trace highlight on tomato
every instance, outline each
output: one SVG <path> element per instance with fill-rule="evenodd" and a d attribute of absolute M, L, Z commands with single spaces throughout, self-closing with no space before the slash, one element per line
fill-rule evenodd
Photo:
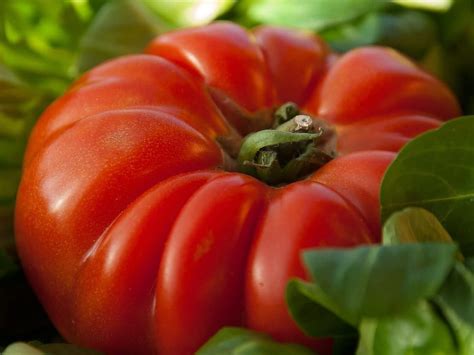
<path fill-rule="evenodd" d="M 240 325 L 270 334 L 277 340 L 302 343 L 324 354 L 331 351 L 332 339 L 311 339 L 299 330 L 286 309 L 284 291 L 290 277 L 308 278 L 299 256 L 304 249 L 323 247 L 347 247 L 380 242 L 379 191 L 381 177 L 399 149 L 410 139 L 460 114 L 459 104 L 446 86 L 396 51 L 381 47 L 362 47 L 341 55 L 332 52 L 320 38 L 309 33 L 265 26 L 248 31 L 235 24 L 222 22 L 164 34 L 150 43 L 145 54 L 126 56 L 105 63 L 87 72 L 44 112 L 32 132 L 25 158 L 23 175 L 16 204 L 16 237 L 20 258 L 30 282 L 59 332 L 70 342 L 110 353 L 191 354 L 223 326 Z"/>

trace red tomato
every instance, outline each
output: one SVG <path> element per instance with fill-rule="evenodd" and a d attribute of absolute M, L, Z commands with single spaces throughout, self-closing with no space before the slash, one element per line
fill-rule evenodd
<path fill-rule="evenodd" d="M 165 34 L 148 45 L 147 54 L 123 57 L 103 64 L 87 73 L 45 111 L 35 127 L 28 146 L 16 210 L 16 236 L 20 256 L 29 280 L 59 331 L 69 341 L 111 353 L 191 354 L 222 326 L 241 325 L 269 333 L 278 340 L 303 342 L 326 354 L 331 348 L 331 340 L 310 340 L 299 331 L 285 308 L 284 288 L 290 277 L 308 278 L 300 258 L 303 249 L 318 247 L 347 247 L 380 241 L 379 188 L 382 175 L 398 149 L 414 136 L 460 114 L 456 99 L 444 85 L 393 50 L 379 47 L 361 48 L 340 56 L 333 55 L 325 44 L 313 35 L 264 26 L 251 32 L 229 23 L 217 24 Z M 252 177 L 224 170 L 236 156 L 243 134 L 272 125 L 274 108 L 291 99 L 307 111 L 336 127 L 338 156 L 306 179 L 278 187 L 270 187 Z"/>

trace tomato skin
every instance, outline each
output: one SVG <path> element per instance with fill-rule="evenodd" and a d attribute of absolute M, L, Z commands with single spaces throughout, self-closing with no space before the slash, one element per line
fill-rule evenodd
<path fill-rule="evenodd" d="M 371 150 L 382 150 L 395 152 L 399 150 L 410 140 L 421 133 L 433 129 L 438 128 L 443 122 L 433 117 L 417 114 L 390 114 L 388 115 L 374 116 L 348 125 L 338 126 L 338 140 L 337 149 L 339 153 L 344 154 L 358 151 Z M 377 135 L 373 134 L 377 131 Z"/>
<path fill-rule="evenodd" d="M 257 43 L 262 49 L 267 64 L 276 90 L 277 104 L 282 104 L 289 101 L 298 102 L 302 102 L 307 99 L 308 89 L 323 73 L 326 65 L 326 57 L 328 53 L 328 49 L 324 42 L 316 36 L 312 36 L 307 33 L 290 33 L 286 30 L 278 28 L 262 26 L 258 28 L 254 31 Z M 291 53 L 296 53 L 296 55 L 291 55 Z"/>
<path fill-rule="evenodd" d="M 264 83 L 269 80 L 269 73 L 262 54 L 247 32 L 242 27 L 222 22 L 203 27 L 191 29 L 187 31 L 177 31 L 160 36 L 149 45 L 147 53 L 158 55 L 182 66 L 201 76 L 209 86 L 217 88 L 223 91 L 246 109 L 253 112 L 264 107 L 270 107 L 273 103 L 273 89 Z M 233 42 L 228 42 L 231 37 Z"/>
<path fill-rule="evenodd" d="M 287 280 L 292 277 L 309 278 L 301 263 L 300 254 L 303 249 L 323 247 L 349 247 L 370 242 L 370 233 L 366 223 L 355 209 L 337 193 L 321 184 L 308 181 L 289 185 L 284 188 L 274 191 L 270 205 L 257 231 L 250 256 L 246 288 L 246 319 L 250 327 L 260 331 L 268 332 L 279 340 L 302 342 L 308 341 L 296 331 L 296 326 L 292 321 L 286 308 L 284 295 Z"/>
<path fill-rule="evenodd" d="M 444 120 L 459 115 L 459 106 L 447 87 L 392 50 L 376 47 L 357 49 L 341 56 L 333 54 L 317 36 L 264 26 L 249 32 L 231 23 L 222 23 L 170 33 L 151 42 L 146 54 L 123 57 L 96 67 L 75 82 L 68 92 L 49 107 L 38 121 L 29 142 L 16 207 L 15 225 L 18 251 L 28 278 L 58 330 L 68 341 L 114 354 L 190 354 L 223 325 L 241 325 L 269 333 L 279 340 L 303 342 L 325 355 L 331 352 L 331 340 L 309 339 L 299 331 L 286 310 L 283 291 L 289 277 L 309 278 L 299 258 L 303 249 L 325 247 L 348 247 L 380 241 L 379 187 L 385 169 L 403 144 L 422 132 L 438 127 Z M 333 124 L 338 136 L 337 147 L 339 156 L 303 180 L 276 189 L 239 173 L 222 171 L 231 152 L 229 146 L 247 132 L 270 126 L 275 106 L 292 99 L 305 110 Z"/>
<path fill-rule="evenodd" d="M 228 134 L 230 128 L 219 113 L 202 83 L 196 81 L 184 70 L 161 58 L 152 56 L 140 55 L 133 55 L 115 60 L 93 69 L 77 81 L 68 92 L 53 103 L 44 113 L 34 128 L 29 141 L 25 161 L 29 161 L 31 157 L 49 138 L 78 121 L 82 119 L 102 112 L 128 108 L 141 108 L 156 109 L 172 113 L 177 117 L 211 138 Z M 163 85 L 156 85 L 157 81 Z"/>
<path fill-rule="evenodd" d="M 251 177 L 234 174 L 227 174 L 216 178 L 202 188 L 187 202 L 176 221 L 163 254 L 163 260 L 158 275 L 154 306 L 156 337 L 158 348 L 165 354 L 190 354 L 225 324 L 237 326 L 241 324 L 244 305 L 244 293 L 245 267 L 248 253 L 256 225 L 266 204 L 266 187 Z M 184 333 L 188 339 L 182 343 Z"/>
<path fill-rule="evenodd" d="M 74 321 L 74 328 L 69 336 L 74 340 L 90 339 L 88 346 L 92 348 L 99 347 L 109 353 L 119 353 L 125 349 L 143 349 L 145 353 L 152 353 L 155 348 L 152 323 L 153 323 L 153 289 L 149 286 L 154 284 L 167 238 L 182 207 L 193 194 L 217 174 L 216 172 L 203 172 L 171 179 L 145 192 L 141 198 L 129 207 L 117 218 L 88 255 L 78 273 L 73 296 L 76 301 L 71 312 L 71 317 Z M 104 288 L 110 292 L 104 293 Z"/>
<path fill-rule="evenodd" d="M 380 235 L 381 231 L 379 206 L 380 206 L 379 188 L 384 172 L 395 157 L 394 152 L 382 151 L 363 151 L 349 154 L 333 160 L 316 171 L 309 179 L 322 184 L 330 188 L 346 198 L 359 212 L 367 223 L 370 232 L 370 238 L 371 242 L 380 242 Z"/>
<path fill-rule="evenodd" d="M 322 85 L 320 96 L 320 103 L 317 115 L 337 124 L 348 124 L 371 116 L 390 113 L 418 112 L 427 115 L 433 115 L 441 120 L 456 117 L 460 112 L 459 105 L 451 92 L 440 82 L 421 70 L 413 63 L 392 49 L 377 47 L 365 47 L 352 50 L 341 57 L 332 67 Z"/>
<path fill-rule="evenodd" d="M 32 277 L 33 287 L 38 288 L 43 304 L 52 309 L 51 318 L 58 323 L 70 322 L 65 302 L 73 287 L 77 267 L 96 240 L 113 220 L 128 204 L 158 181 L 181 172 L 211 167 L 220 163 L 221 152 L 213 142 L 172 116 L 161 112 L 141 109 L 130 110 L 108 111 L 77 122 L 72 129 L 64 131 L 41 150 L 24 170 L 23 180 L 29 182 L 20 189 L 17 201 L 21 209 L 16 216 L 16 237 L 21 258 L 31 261 L 24 266 Z M 174 133 L 166 140 L 160 139 L 165 131 Z M 173 158 L 180 155 L 180 162 Z M 54 256 L 54 263 L 48 261 Z"/>
<path fill-rule="evenodd" d="M 151 42 L 146 51 L 148 53 L 161 56 L 187 69 L 204 80 L 220 108 L 227 113 L 227 117 L 240 132 L 248 133 L 248 123 L 241 119 L 242 115 L 247 116 L 260 110 L 269 110 L 273 107 L 275 93 L 272 86 L 266 85 L 270 81 L 270 74 L 265 63 L 263 54 L 246 31 L 241 27 L 228 23 L 221 22 L 207 26 L 169 33 L 161 36 Z M 223 104 L 230 100 L 240 106 L 241 115 L 232 115 Z M 270 124 L 271 115 L 263 115 L 258 118 L 265 121 L 262 126 Z"/>

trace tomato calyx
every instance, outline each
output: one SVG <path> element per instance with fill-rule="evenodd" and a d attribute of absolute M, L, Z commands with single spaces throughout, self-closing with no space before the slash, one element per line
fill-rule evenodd
<path fill-rule="evenodd" d="M 273 129 L 266 129 L 249 134 L 244 138 L 238 157 L 239 171 L 251 175 L 270 185 L 278 185 L 292 182 L 303 178 L 333 159 L 335 154 L 331 148 L 334 132 L 325 122 L 304 114 L 300 114 L 298 107 L 292 103 L 286 103 L 275 111 Z"/>

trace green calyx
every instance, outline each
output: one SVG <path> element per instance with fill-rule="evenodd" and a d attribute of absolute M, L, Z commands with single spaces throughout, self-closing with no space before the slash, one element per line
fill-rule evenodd
<path fill-rule="evenodd" d="M 333 153 L 325 147 L 329 131 L 327 125 L 316 124 L 317 120 L 305 115 L 300 115 L 296 104 L 288 103 L 280 107 L 275 113 L 275 129 L 268 129 L 252 133 L 245 137 L 238 156 L 239 171 L 255 177 L 271 185 L 276 185 L 292 182 L 303 178 L 323 165 L 333 158 Z"/>

